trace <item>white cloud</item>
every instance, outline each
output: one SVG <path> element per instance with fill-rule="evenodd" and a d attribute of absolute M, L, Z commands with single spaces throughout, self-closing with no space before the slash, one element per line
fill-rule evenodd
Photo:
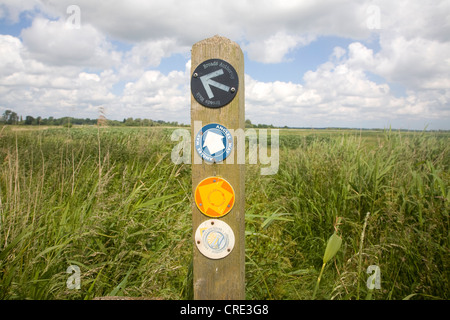
<path fill-rule="evenodd" d="M 0 75 L 4 76 L 9 74 L 17 69 L 23 69 L 24 65 L 20 55 L 20 51 L 22 47 L 21 41 L 14 37 L 6 35 L 2 35 L 4 36 L 0 36 L 1 43 L 0 48 L 0 57 L 2 57 L 0 60 Z"/>
<path fill-rule="evenodd" d="M 68 28 L 65 21 L 61 20 L 53 21 L 41 18 L 36 18 L 30 27 L 22 30 L 21 36 L 26 47 L 32 58 L 51 65 L 71 65 L 87 67 L 103 68 L 107 68 L 120 61 L 120 54 L 114 51 L 110 43 L 106 40 L 105 36 L 98 32 L 93 26 L 86 24 L 82 28 L 78 29 Z"/>
<path fill-rule="evenodd" d="M 281 82 L 275 82 L 265 83 L 254 80 L 250 76 L 246 77 L 246 93 L 247 117 L 254 119 L 256 123 L 272 123 L 276 125 L 305 126 L 325 126 L 337 121 L 343 125 L 357 127 L 362 124 L 366 126 L 369 120 L 377 124 L 373 126 L 386 126 L 392 123 L 408 123 L 413 120 L 415 126 L 418 120 L 432 122 L 450 116 L 450 90 L 425 90 L 417 91 L 409 90 L 406 97 L 396 97 L 391 91 L 387 83 L 378 84 L 368 78 L 366 71 L 375 68 L 377 60 L 372 51 L 356 42 L 349 45 L 348 50 L 337 47 L 331 56 L 331 60 L 321 65 L 314 71 L 307 71 L 304 76 L 304 85 Z M 426 125 L 422 122 L 418 125 Z"/>
<path fill-rule="evenodd" d="M 381 42 L 382 49 L 373 58 L 371 69 L 376 73 L 386 78 L 387 80 L 399 82 L 410 88 L 421 89 L 425 88 L 430 89 L 450 89 L 449 83 L 450 67 L 450 42 L 443 43 L 436 40 L 432 40 L 416 37 L 417 38 L 406 39 L 402 36 L 392 37 L 386 35 L 382 37 Z"/>
<path fill-rule="evenodd" d="M 450 41 L 450 20 L 449 16 L 450 8 L 450 2 L 445 0 L 411 1 L 407 0 L 391 1 L 385 0 L 379 2 L 381 17 L 381 27 L 383 31 L 392 36 L 401 36 L 407 39 L 422 38 L 444 42 Z"/>
<path fill-rule="evenodd" d="M 189 112 L 190 114 L 190 105 L 189 70 L 187 67 L 185 71 L 172 71 L 167 76 L 156 70 L 151 70 L 144 72 L 142 76 L 136 81 L 127 83 L 125 87 L 123 95 L 120 100 L 121 109 L 114 110 L 118 118 L 131 116 L 138 117 L 144 117 L 156 120 L 161 120 L 180 121 L 184 123 L 190 123 Z"/>
<path fill-rule="evenodd" d="M 21 115 L 62 116 L 79 114 L 84 115 L 93 107 L 106 104 L 114 100 L 114 96 L 110 91 L 114 82 L 117 81 L 111 71 L 105 70 L 99 74 L 84 72 L 81 67 L 73 66 L 67 66 L 49 65 L 34 59 L 19 39 L 11 36 L 0 35 L 0 45 L 2 56 L 0 64 L 0 91 L 3 93 L 0 98 L 0 107 L 16 110 Z"/>
<path fill-rule="evenodd" d="M 21 13 L 26 11 L 30 11 L 39 6 L 38 2 L 34 0 L 0 0 L 0 19 L 6 19 L 10 23 L 16 23 L 19 21 L 19 17 Z"/>
<path fill-rule="evenodd" d="M 163 58 L 169 57 L 173 54 L 189 51 L 190 48 L 181 46 L 173 39 L 166 38 L 161 40 L 139 42 L 130 49 L 125 55 L 120 67 L 120 76 L 125 79 L 134 79 L 138 78 L 149 68 L 154 68 L 159 66 Z"/>
<path fill-rule="evenodd" d="M 98 113 L 99 107 L 105 107 L 108 116 L 117 119 L 131 116 L 176 121 L 180 121 L 180 115 L 184 123 L 189 123 L 189 74 L 190 62 L 185 71 L 172 71 L 167 76 L 156 70 L 142 70 L 140 76 L 127 84 L 124 89 L 122 97 L 112 93 L 113 86 L 120 80 L 120 76 L 113 69 L 107 69 L 99 73 L 88 72 L 75 63 L 69 66 L 59 65 L 52 60 L 39 61 L 42 57 L 38 54 L 28 52 L 26 47 L 18 38 L 0 35 L 0 52 L 3 58 L 0 62 L 0 92 L 4 93 L 0 98 L 0 106 L 4 109 L 12 109 L 21 114 L 48 116 L 64 116 L 69 115 L 81 117 L 95 117 Z M 158 61 L 133 61 L 133 57 L 140 56 L 132 49 L 129 56 L 124 59 L 134 68 L 158 65 Z M 135 50 L 150 50 L 148 44 Z"/>
<path fill-rule="evenodd" d="M 245 0 L 139 1 L 77 1 L 81 13 L 80 29 L 66 28 L 67 8 L 73 1 L 0 0 L 0 23 L 11 24 L 27 17 L 33 23 L 22 31 L 20 38 L 0 34 L 0 108 L 12 108 L 24 114 L 64 116 L 68 110 L 74 115 L 91 116 L 99 106 L 107 107 L 108 117 L 119 118 L 130 116 L 189 122 L 189 66 L 184 70 L 158 70 L 162 60 L 178 53 L 188 53 L 193 43 L 216 34 L 223 35 L 240 43 L 250 60 L 272 64 L 294 60 L 300 50 L 323 36 L 342 37 L 354 41 L 347 47 L 336 47 L 330 52 L 317 52 L 330 59 L 320 65 L 311 67 L 304 73 L 302 84 L 282 81 L 261 82 L 246 74 L 247 115 L 253 122 L 295 125 L 320 126 L 336 123 L 344 125 L 374 122 L 378 125 L 394 120 L 409 119 L 414 122 L 449 118 L 450 100 L 450 1 L 357 1 L 343 0 L 311 1 Z M 394 92 L 394 84 L 405 88 L 404 96 Z M 377 21 L 377 11 L 381 26 L 367 27 Z"/>
<path fill-rule="evenodd" d="M 277 63 L 282 62 L 286 59 L 286 55 L 294 49 L 298 47 L 307 45 L 316 39 L 314 36 L 307 36 L 303 37 L 295 35 L 291 35 L 284 32 L 279 32 L 266 39 L 255 41 L 243 47 L 244 49 L 248 51 L 249 57 L 252 60 L 264 63 Z"/>
<path fill-rule="evenodd" d="M 365 16 L 364 9 L 367 5 L 345 0 L 307 1 L 286 1 L 271 0 L 243 1 L 217 0 L 212 3 L 208 0 L 164 1 L 142 1 L 138 0 L 122 1 L 97 1 L 80 0 L 76 3 L 80 7 L 81 19 L 81 29 L 91 26 L 110 37 L 132 43 L 161 40 L 170 38 L 182 46 L 189 46 L 200 40 L 218 34 L 249 45 L 252 54 L 258 61 L 269 62 L 281 62 L 290 51 L 300 45 L 306 45 L 314 39 L 314 35 L 333 35 L 362 38 L 371 32 L 364 26 Z M 43 0 L 39 10 L 64 22 L 69 17 L 66 10 L 69 5 L 74 4 L 72 0 L 48 1 Z M 19 10 L 20 4 L 10 4 L 9 7 Z M 30 7 L 23 4 L 23 11 Z"/>

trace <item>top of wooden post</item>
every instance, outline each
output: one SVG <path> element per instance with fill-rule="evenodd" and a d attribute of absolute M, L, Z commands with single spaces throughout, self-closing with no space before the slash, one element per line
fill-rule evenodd
<path fill-rule="evenodd" d="M 205 39 L 194 44 L 194 46 L 204 44 L 212 45 L 217 44 L 217 45 L 222 44 L 229 46 L 230 45 L 238 46 L 239 48 L 239 45 L 233 41 L 225 37 L 219 35 L 215 35 L 215 36 Z"/>
<path fill-rule="evenodd" d="M 218 35 L 203 40 L 198 42 L 193 45 L 192 50 L 196 52 L 196 56 L 193 56 L 192 59 L 198 58 L 201 59 L 215 58 L 219 57 L 225 60 L 231 58 L 236 59 L 236 56 L 239 56 L 239 51 L 242 55 L 242 51 L 239 45 L 235 42 L 225 37 Z M 201 61 L 192 61 L 192 65 L 196 65 L 200 64 L 203 60 Z"/>

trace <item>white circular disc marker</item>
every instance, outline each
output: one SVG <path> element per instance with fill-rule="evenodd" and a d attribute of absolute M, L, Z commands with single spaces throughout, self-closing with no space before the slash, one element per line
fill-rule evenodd
<path fill-rule="evenodd" d="M 199 251 L 206 257 L 210 259 L 220 259 L 226 257 L 233 249 L 235 242 L 235 237 L 233 231 L 229 225 L 221 220 L 213 219 L 209 219 L 200 224 L 197 229 L 195 235 L 195 243 Z"/>

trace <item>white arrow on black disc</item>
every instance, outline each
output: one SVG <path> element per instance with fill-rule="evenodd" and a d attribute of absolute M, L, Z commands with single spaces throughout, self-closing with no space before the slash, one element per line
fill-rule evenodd
<path fill-rule="evenodd" d="M 218 70 L 210 73 L 206 75 L 200 77 L 200 79 L 204 87 L 209 99 L 213 98 L 215 96 L 214 95 L 210 87 L 211 86 L 213 86 L 224 91 L 228 92 L 230 89 L 230 87 L 223 84 L 217 82 L 211 79 L 220 75 L 224 74 L 223 68 Z"/>

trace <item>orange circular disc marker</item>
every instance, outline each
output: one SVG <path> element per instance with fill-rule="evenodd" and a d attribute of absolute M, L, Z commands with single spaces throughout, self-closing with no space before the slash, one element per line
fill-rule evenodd
<path fill-rule="evenodd" d="M 196 188 L 195 193 L 195 201 L 198 208 L 204 215 L 211 217 L 221 217 L 227 214 L 233 207 L 235 200 L 235 194 L 233 188 L 225 179 L 217 177 L 210 177 L 201 181 Z"/>

